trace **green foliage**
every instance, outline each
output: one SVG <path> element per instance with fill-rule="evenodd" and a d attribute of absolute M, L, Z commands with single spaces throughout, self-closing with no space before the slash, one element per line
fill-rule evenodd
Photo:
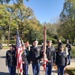
<path fill-rule="evenodd" d="M 8 40 L 3 40 L 5 41 L 0 40 L 0 44 L 1 43 L 7 44 L 8 42 Z"/>
<path fill-rule="evenodd" d="M 10 44 L 16 44 L 16 40 L 10 40 Z"/>
<path fill-rule="evenodd" d="M 43 26 L 41 25 L 39 21 L 38 21 L 34 15 L 33 10 L 31 8 L 27 7 L 23 4 L 15 4 L 11 5 L 0 5 L 0 11 L 1 9 L 0 14 L 0 19 L 1 17 L 0 22 L 1 25 L 0 25 L 2 28 L 1 32 L 2 31 L 1 33 L 0 31 L 0 36 L 3 32 L 4 37 L 5 35 L 5 41 L 7 39 L 8 41 L 9 28 L 10 26 L 10 41 L 12 38 L 13 40 L 16 34 L 16 32 L 17 26 L 18 26 L 21 39 L 25 40 L 26 42 L 28 40 L 31 44 L 33 40 L 37 38 L 37 39 L 41 39 L 42 37 L 42 33 L 44 32 L 41 31 Z"/>
<path fill-rule="evenodd" d="M 0 4 L 9 3 L 11 1 L 9 0 L 0 0 Z"/>
<path fill-rule="evenodd" d="M 75 75 L 75 69 L 73 68 L 69 68 L 71 69 L 66 69 L 66 72 L 70 75 Z"/>
<path fill-rule="evenodd" d="M 5 41 L 0 40 L 0 43 L 7 44 L 8 42 L 8 40 L 3 40 Z M 15 44 L 16 42 L 16 40 L 10 40 L 10 44 Z"/>
<path fill-rule="evenodd" d="M 60 20 L 61 22 L 58 30 L 59 36 L 62 36 L 67 39 L 70 39 L 72 42 L 72 44 L 75 37 L 74 33 L 75 35 L 75 6 L 74 8 L 75 4 L 75 1 L 73 0 L 65 0 L 64 6 L 62 11 L 60 15 Z M 59 33 L 59 31 L 60 31 L 60 32 Z"/>
<path fill-rule="evenodd" d="M 0 14 L 1 20 L 0 18 L 0 23 L 2 27 L 2 32 L 0 32 L 1 37 L 3 33 L 4 37 L 5 35 L 5 39 L 3 40 L 8 40 L 9 36 L 8 38 L 9 34 L 9 27 L 10 29 L 10 42 L 11 44 L 11 40 L 15 39 L 16 34 L 16 30 L 17 26 L 18 26 L 21 39 L 23 39 L 25 41 L 29 41 L 31 44 L 35 38 L 36 39 L 40 40 L 39 44 L 40 42 L 40 45 L 43 41 L 43 38 L 44 34 L 43 33 L 44 29 L 42 24 L 40 24 L 40 23 L 36 18 L 32 9 L 28 7 L 26 7 L 23 3 L 24 0 L 15 0 L 14 3 L 15 4 L 10 5 L 5 3 L 9 3 L 10 1 L 11 0 L 6 0 L 4 3 L 4 0 L 2 4 L 1 2 L 2 5 L 0 5 L 0 11 L 1 9 Z M 57 26 L 53 25 L 52 26 L 49 22 L 47 25 L 46 23 L 47 29 L 47 36 L 53 38 L 55 36 L 57 36 Z M 52 40 L 55 42 L 55 39 Z"/>
<path fill-rule="evenodd" d="M 0 0 L 0 4 L 5 4 L 11 2 L 11 0 Z M 16 1 L 12 0 L 13 3 L 18 3 L 23 4 L 24 2 L 24 0 L 14 0 Z M 28 1 L 30 0 L 25 0 Z"/>
<path fill-rule="evenodd" d="M 75 58 L 75 46 L 72 46 L 71 57 L 74 58 Z"/>
<path fill-rule="evenodd" d="M 52 40 L 53 45 L 54 44 L 57 44 L 57 39 L 52 38 L 48 37 L 47 36 L 47 40 Z"/>
<path fill-rule="evenodd" d="M 46 24 L 47 34 L 49 37 L 53 37 L 53 36 L 57 35 L 57 25 L 54 24 L 46 23 L 45 26 Z"/>

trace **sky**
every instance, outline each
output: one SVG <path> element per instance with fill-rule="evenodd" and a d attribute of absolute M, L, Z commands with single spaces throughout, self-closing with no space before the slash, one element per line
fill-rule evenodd
<path fill-rule="evenodd" d="M 27 3 L 26 0 L 24 0 L 24 4 L 28 7 L 30 7 L 32 10 L 33 8 L 34 14 L 36 17 L 40 22 L 40 23 L 44 23 L 46 22 L 49 23 L 47 22 L 51 23 L 55 23 L 57 20 L 58 22 L 59 16 L 63 8 L 63 5 L 65 0 L 29 0 Z"/>

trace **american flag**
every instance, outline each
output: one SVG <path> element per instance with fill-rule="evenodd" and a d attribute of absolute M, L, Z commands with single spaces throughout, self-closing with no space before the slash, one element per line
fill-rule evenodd
<path fill-rule="evenodd" d="M 21 56 L 22 52 L 22 48 L 21 41 L 20 39 L 18 29 L 17 31 L 16 42 L 17 54 L 17 69 L 19 69 L 20 75 L 23 75 L 23 71 L 22 62 L 22 54 Z"/>

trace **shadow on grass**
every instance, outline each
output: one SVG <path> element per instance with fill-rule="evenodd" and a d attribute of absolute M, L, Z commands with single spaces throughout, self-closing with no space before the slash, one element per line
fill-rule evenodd
<path fill-rule="evenodd" d="M 9 75 L 9 73 L 1 72 L 0 71 L 0 75 Z"/>
<path fill-rule="evenodd" d="M 0 75 L 9 75 L 9 73 L 4 72 L 0 72 Z M 16 75 L 18 75 L 17 73 Z"/>
<path fill-rule="evenodd" d="M 68 70 L 64 71 L 70 75 L 75 75 L 75 69 L 68 69 L 70 70 L 66 69 Z"/>
<path fill-rule="evenodd" d="M 6 56 L 0 56 L 0 58 L 6 58 Z"/>

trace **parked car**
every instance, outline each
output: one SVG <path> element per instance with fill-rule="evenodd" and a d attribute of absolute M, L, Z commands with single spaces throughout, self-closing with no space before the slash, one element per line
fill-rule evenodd
<path fill-rule="evenodd" d="M 1 43 L 0 44 L 0 49 L 4 48 L 3 47 Z"/>

